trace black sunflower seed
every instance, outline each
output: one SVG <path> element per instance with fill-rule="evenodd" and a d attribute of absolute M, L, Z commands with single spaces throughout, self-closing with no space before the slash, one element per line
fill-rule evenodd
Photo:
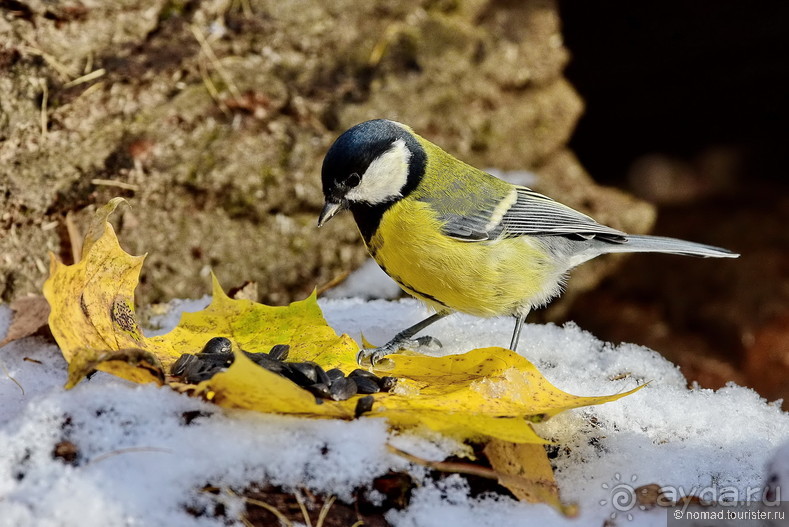
<path fill-rule="evenodd" d="M 314 384 L 318 381 L 318 375 L 316 369 L 316 364 L 311 362 L 305 362 L 299 363 L 296 362 L 292 363 L 282 363 L 288 365 L 283 375 L 302 387 Z"/>
<path fill-rule="evenodd" d="M 351 377 L 362 377 L 367 378 L 373 380 L 376 384 L 380 382 L 380 378 L 372 372 L 362 369 L 357 368 L 351 372 L 348 376 Z"/>
<path fill-rule="evenodd" d="M 334 380 L 340 379 L 345 377 L 345 374 L 338 368 L 334 368 L 327 371 L 326 372 L 326 373 L 330 380 L 330 383 L 336 381 Z"/>
<path fill-rule="evenodd" d="M 171 366 L 171 375 L 176 376 L 182 376 L 191 363 L 198 361 L 199 363 L 200 359 L 192 354 L 182 354 Z"/>
<path fill-rule="evenodd" d="M 366 413 L 371 411 L 373 406 L 374 401 L 374 397 L 371 395 L 359 398 L 357 402 L 354 413 L 356 418 L 357 418 Z"/>
<path fill-rule="evenodd" d="M 315 366 L 315 370 L 317 377 L 317 381 L 320 383 L 326 384 L 327 386 L 331 384 L 331 380 L 327 374 L 322 367 L 316 364 Z"/>
<path fill-rule="evenodd" d="M 379 384 L 375 382 L 372 378 L 360 376 L 355 376 L 353 377 L 348 377 L 355 381 L 357 388 L 358 393 L 363 394 L 369 394 L 378 393 L 380 390 Z"/>
<path fill-rule="evenodd" d="M 332 383 L 330 387 L 331 398 L 337 401 L 341 401 L 349 399 L 352 396 L 357 394 L 357 386 L 354 380 L 350 378 L 339 378 Z"/>
<path fill-rule="evenodd" d="M 327 399 L 333 398 L 331 393 L 328 385 L 321 383 L 314 383 L 316 384 L 304 387 L 309 391 L 315 396 Z"/>
<path fill-rule="evenodd" d="M 389 392 L 396 386 L 397 380 L 395 377 L 385 376 L 381 378 L 380 387 L 382 392 Z"/>
<path fill-rule="evenodd" d="M 273 359 L 266 353 L 245 353 L 248 358 L 260 366 L 270 371 L 283 375 L 285 370 L 287 369 L 286 363 Z"/>
<path fill-rule="evenodd" d="M 271 348 L 268 354 L 272 359 L 279 361 L 283 361 L 287 359 L 289 352 L 290 345 L 284 344 L 277 344 Z"/>
<path fill-rule="evenodd" d="M 214 354 L 228 354 L 232 353 L 232 344 L 230 340 L 224 337 L 214 337 L 207 341 L 207 342 L 201 352 L 201 353 Z"/>

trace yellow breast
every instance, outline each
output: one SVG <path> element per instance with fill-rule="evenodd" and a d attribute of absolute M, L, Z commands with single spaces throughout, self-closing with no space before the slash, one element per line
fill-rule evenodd
<path fill-rule="evenodd" d="M 454 310 L 480 316 L 493 316 L 517 314 L 530 307 L 544 304 L 559 292 L 564 271 L 556 267 L 544 245 L 537 237 L 523 237 L 480 242 L 466 242 L 447 237 L 440 232 L 441 223 L 427 203 L 416 200 L 405 199 L 394 204 L 383 216 L 377 231 L 369 241 L 368 248 L 374 259 L 405 291 L 424 301 L 439 311 Z"/>

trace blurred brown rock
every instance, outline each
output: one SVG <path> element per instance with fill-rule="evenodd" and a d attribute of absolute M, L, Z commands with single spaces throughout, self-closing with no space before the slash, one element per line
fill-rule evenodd
<path fill-rule="evenodd" d="M 639 233 L 650 229 L 654 209 L 617 191 L 596 187 L 565 147 L 583 105 L 561 73 L 567 61 L 555 2 L 417 0 L 354 2 L 342 0 L 168 2 L 164 0 L 52 3 L 41 0 L 25 0 L 0 9 L 0 291 L 3 301 L 40 288 L 47 274 L 47 250 L 69 260 L 70 248 L 64 216 L 72 211 L 76 225 L 84 225 L 96 205 L 120 194 L 132 203 L 116 217 L 122 246 L 134 254 L 148 253 L 139 292 L 141 303 L 201 295 L 209 290 L 207 274 L 212 268 L 226 287 L 249 280 L 258 281 L 263 301 L 278 303 L 298 298 L 366 257 L 350 217 L 340 218 L 318 233 L 314 225 L 321 203 L 319 168 L 328 145 L 344 128 L 369 117 L 399 119 L 461 158 L 482 167 L 536 170 L 541 177 L 536 187 L 619 228 Z M 608 260 L 580 269 L 570 287 L 583 290 L 596 283 L 611 264 Z"/>

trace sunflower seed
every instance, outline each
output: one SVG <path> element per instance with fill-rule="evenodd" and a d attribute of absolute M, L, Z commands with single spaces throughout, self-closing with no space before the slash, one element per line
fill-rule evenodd
<path fill-rule="evenodd" d="M 230 340 L 224 337 L 213 337 L 207 342 L 201 352 L 201 353 L 212 354 L 228 354 L 232 353 L 232 344 Z"/>
<path fill-rule="evenodd" d="M 362 369 L 357 368 L 351 372 L 348 376 L 351 377 L 362 377 L 367 378 L 373 380 L 376 384 L 380 382 L 380 378 L 372 372 Z"/>
<path fill-rule="evenodd" d="M 331 384 L 331 380 L 325 371 L 321 366 L 316 364 L 315 369 L 317 377 L 318 382 L 321 383 L 326 384 L 327 386 Z"/>
<path fill-rule="evenodd" d="M 389 376 L 385 376 L 381 378 L 380 387 L 382 392 L 390 392 L 394 388 L 397 383 L 397 378 Z"/>
<path fill-rule="evenodd" d="M 371 395 L 359 398 L 357 402 L 354 413 L 356 418 L 357 418 L 366 413 L 371 411 L 373 406 L 374 401 L 374 397 Z"/>
<path fill-rule="evenodd" d="M 332 383 L 338 379 L 344 378 L 345 374 L 338 368 L 334 368 L 327 371 L 326 372 L 326 373 L 330 380 L 330 383 Z"/>
<path fill-rule="evenodd" d="M 360 376 L 356 376 L 352 377 L 348 377 L 355 381 L 357 388 L 358 393 L 363 394 L 371 394 L 380 392 L 380 388 L 378 384 L 372 378 Z"/>
<path fill-rule="evenodd" d="M 330 387 L 331 398 L 337 401 L 341 401 L 346 400 L 357 393 L 357 386 L 354 380 L 350 378 L 339 378 L 332 383 Z"/>
<path fill-rule="evenodd" d="M 304 387 L 309 391 L 316 396 L 327 399 L 332 398 L 332 393 L 331 393 L 328 385 L 321 383 L 314 383 L 316 384 Z"/>
<path fill-rule="evenodd" d="M 316 364 L 311 362 L 292 363 L 284 363 L 288 367 L 283 374 L 291 380 L 302 387 L 310 385 L 318 382 L 318 376 L 316 370 Z"/>
<path fill-rule="evenodd" d="M 287 359 L 289 352 L 290 346 L 286 344 L 277 344 L 271 348 L 268 354 L 273 360 L 283 361 Z"/>

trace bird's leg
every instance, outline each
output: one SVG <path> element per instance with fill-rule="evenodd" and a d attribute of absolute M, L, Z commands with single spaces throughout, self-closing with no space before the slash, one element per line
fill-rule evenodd
<path fill-rule="evenodd" d="M 522 327 L 526 317 L 528 315 L 528 311 L 526 312 L 515 316 L 516 322 L 509 350 L 516 351 L 519 340 Z"/>
<path fill-rule="evenodd" d="M 387 355 L 391 354 L 403 349 L 409 349 L 413 350 L 423 347 L 441 347 L 441 342 L 431 336 L 425 336 L 414 339 L 411 338 L 417 333 L 428 326 L 450 314 L 450 312 L 438 312 L 412 326 L 407 328 L 400 332 L 391 340 L 383 346 L 377 348 L 361 349 L 357 355 L 357 362 L 361 365 L 364 360 L 369 359 L 370 364 L 374 366 L 376 362 Z"/>

